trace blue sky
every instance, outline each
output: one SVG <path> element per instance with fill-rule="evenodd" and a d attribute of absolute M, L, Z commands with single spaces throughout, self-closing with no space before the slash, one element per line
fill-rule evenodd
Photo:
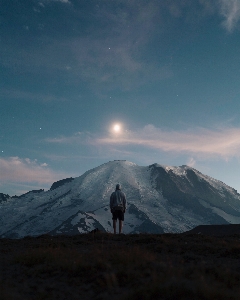
<path fill-rule="evenodd" d="M 48 189 L 54 181 L 68 177 L 75 177 L 103 163 L 116 159 L 125 159 L 144 166 L 154 163 L 177 166 L 187 164 L 206 174 L 222 181 L 240 191 L 240 117 L 240 0 L 113 0 L 1 0 L 0 24 L 0 192 L 12 195 L 19 195 L 29 190 L 43 188 Z M 114 124 L 120 124 L 120 131 L 114 131 Z"/>

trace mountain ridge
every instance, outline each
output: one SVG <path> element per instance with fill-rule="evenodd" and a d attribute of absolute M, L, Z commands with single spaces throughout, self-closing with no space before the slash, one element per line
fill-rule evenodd
<path fill-rule="evenodd" d="M 109 196 L 115 189 L 115 184 L 120 182 L 127 197 L 128 207 L 125 217 L 124 228 L 124 233 L 137 233 L 141 232 L 156 233 L 172 232 L 174 233 L 187 231 L 199 225 L 224 224 L 240 223 L 240 196 L 237 191 L 220 181 L 203 174 L 197 170 L 185 165 L 176 167 L 161 165 L 156 163 L 148 166 L 139 166 L 133 162 L 116 160 L 106 163 L 87 171 L 79 177 L 64 179 L 52 184 L 53 188 L 47 191 L 29 192 L 17 199 L 10 197 L 1 202 L 0 219 L 0 237 L 6 237 L 19 238 L 28 235 L 34 236 L 48 233 L 53 234 L 72 234 L 89 232 L 97 227 L 103 231 L 112 232 L 111 215 L 109 208 Z"/>

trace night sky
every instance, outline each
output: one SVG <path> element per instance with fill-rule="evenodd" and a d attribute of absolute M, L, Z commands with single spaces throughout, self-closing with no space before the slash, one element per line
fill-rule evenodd
<path fill-rule="evenodd" d="M 0 192 L 12 195 L 19 195 L 33 189 L 48 189 L 54 181 L 68 177 L 75 177 L 108 161 L 122 159 L 144 166 L 156 163 L 173 166 L 188 165 L 235 188 L 240 191 L 240 0 L 46 0 L 0 0 Z"/>

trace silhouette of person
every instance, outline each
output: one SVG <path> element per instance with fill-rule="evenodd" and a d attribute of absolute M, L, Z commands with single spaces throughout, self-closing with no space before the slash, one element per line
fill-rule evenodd
<path fill-rule="evenodd" d="M 121 191 L 121 185 L 117 183 L 115 192 L 112 193 L 110 197 L 110 207 L 112 215 L 113 225 L 114 230 L 114 234 L 116 234 L 116 228 L 117 218 L 119 221 L 119 234 L 123 233 L 122 232 L 123 223 L 124 219 L 124 212 L 125 214 L 127 204 L 126 203 L 126 198 L 125 194 Z"/>

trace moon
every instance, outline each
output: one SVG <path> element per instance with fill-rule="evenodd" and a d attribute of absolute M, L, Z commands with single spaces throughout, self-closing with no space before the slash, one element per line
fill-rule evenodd
<path fill-rule="evenodd" d="M 121 128 L 122 127 L 118 124 L 115 124 L 113 127 L 114 132 L 120 132 Z"/>

